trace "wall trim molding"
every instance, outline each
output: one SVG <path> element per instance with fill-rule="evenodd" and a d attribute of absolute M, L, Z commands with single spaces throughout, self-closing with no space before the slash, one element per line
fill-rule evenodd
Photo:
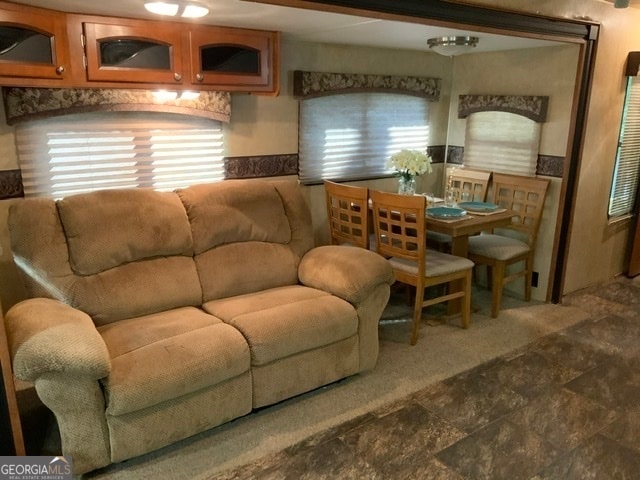
<path fill-rule="evenodd" d="M 261 155 L 249 156 L 225 157 L 225 179 L 257 178 L 296 175 L 298 174 L 298 153 L 294 154 Z"/>
<path fill-rule="evenodd" d="M 548 155 L 538 155 L 536 170 L 536 175 L 547 176 L 559 178 L 562 178 L 564 174 L 565 157 Z M 464 164 L 464 147 L 450 145 L 447 150 L 447 165 L 458 166 Z"/>
<path fill-rule="evenodd" d="M 21 170 L 17 169 L 12 170 L 0 170 L 0 200 L 5 199 L 24 197 L 23 182 L 22 184 Z"/>

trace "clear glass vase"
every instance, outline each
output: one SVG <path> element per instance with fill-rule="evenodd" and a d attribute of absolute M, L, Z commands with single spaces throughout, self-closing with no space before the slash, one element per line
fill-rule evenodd
<path fill-rule="evenodd" d="M 401 175 L 398 179 L 398 193 L 404 195 L 414 195 L 416 192 L 416 177 L 409 175 Z"/>

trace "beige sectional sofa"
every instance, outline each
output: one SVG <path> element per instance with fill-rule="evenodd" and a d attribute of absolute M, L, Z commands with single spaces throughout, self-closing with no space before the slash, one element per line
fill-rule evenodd
<path fill-rule="evenodd" d="M 227 181 L 168 192 L 139 189 L 103 191 L 72 196 L 61 200 L 29 199 L 16 202 L 10 210 L 9 226 L 14 259 L 24 278 L 29 299 L 14 305 L 5 316 L 15 376 L 33 383 L 40 398 L 56 415 L 65 455 L 72 455 L 75 473 L 82 473 L 157 449 L 265 406 L 374 367 L 378 352 L 377 324 L 387 302 L 393 275 L 387 262 L 372 252 L 354 247 L 314 246 L 310 214 L 297 182 Z"/>

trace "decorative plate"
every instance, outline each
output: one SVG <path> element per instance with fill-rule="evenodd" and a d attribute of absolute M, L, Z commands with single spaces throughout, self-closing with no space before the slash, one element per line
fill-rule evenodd
<path fill-rule="evenodd" d="M 462 217 L 468 213 L 464 209 L 455 207 L 439 206 L 427 208 L 426 212 L 430 216 L 434 218 L 439 218 L 446 219 Z"/>
<path fill-rule="evenodd" d="M 491 203 L 485 202 L 472 201 L 468 202 L 462 202 L 458 203 L 458 206 L 465 210 L 472 212 L 487 212 L 494 211 L 498 209 L 498 205 Z"/>

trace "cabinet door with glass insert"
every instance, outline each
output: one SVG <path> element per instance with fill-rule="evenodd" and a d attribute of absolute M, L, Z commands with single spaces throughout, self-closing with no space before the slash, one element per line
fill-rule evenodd
<path fill-rule="evenodd" d="M 87 80 L 92 81 L 102 81 L 177 84 L 182 83 L 182 67 L 181 34 L 176 25 L 164 24 L 158 29 L 151 23 L 135 25 L 123 25 L 95 23 L 83 23 L 87 69 Z"/>
<path fill-rule="evenodd" d="M 240 29 L 229 29 L 221 27 L 204 27 L 193 29 L 190 34 L 192 66 L 191 79 L 192 84 L 216 85 L 229 90 L 240 90 L 274 92 L 277 88 L 276 65 L 276 52 L 278 44 L 278 36 L 276 32 Z"/>
<path fill-rule="evenodd" d="M 60 15 L 55 14 L 47 15 L 29 11 L 26 8 L 24 12 L 3 10 L 0 15 L 0 76 L 28 78 L 64 79 L 67 69 L 67 53 L 64 25 L 64 21 Z"/>

